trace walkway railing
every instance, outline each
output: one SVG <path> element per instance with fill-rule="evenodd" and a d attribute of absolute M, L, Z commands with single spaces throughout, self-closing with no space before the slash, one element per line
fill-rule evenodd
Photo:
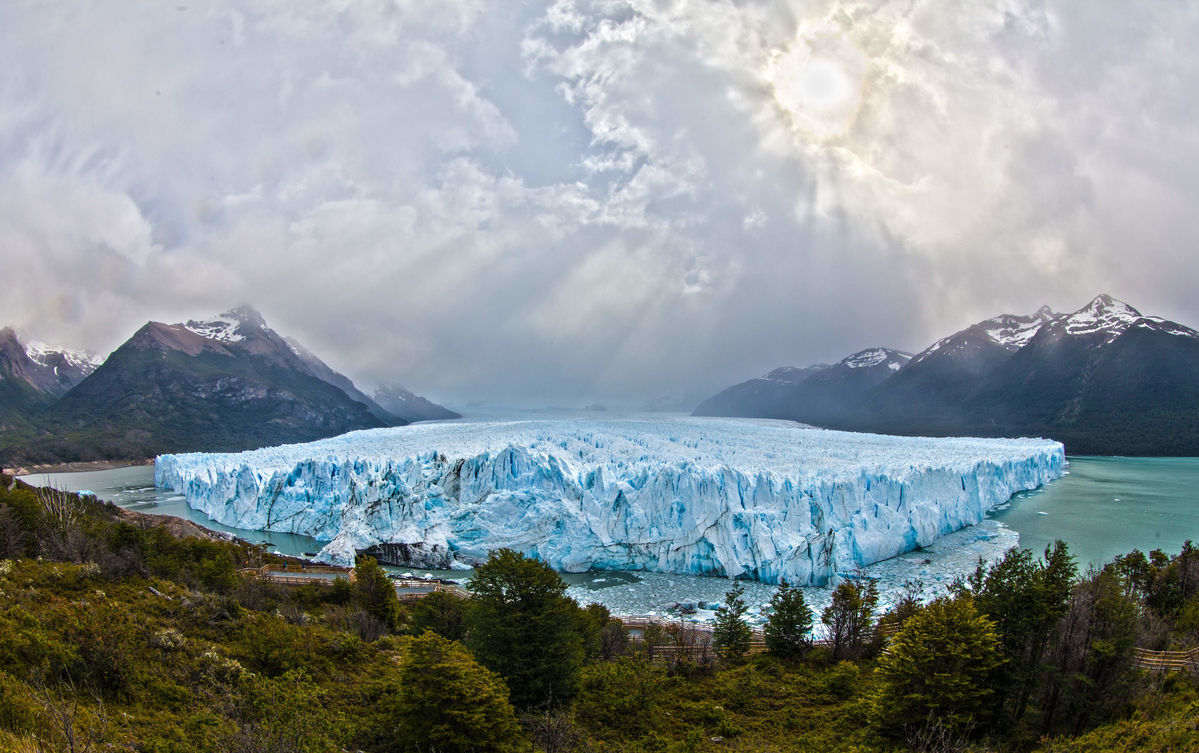
<path fill-rule="evenodd" d="M 1188 651 L 1154 651 L 1140 648 L 1136 648 L 1134 662 L 1139 668 L 1161 672 L 1188 671 L 1199 674 L 1199 648 L 1195 648 Z"/>
<path fill-rule="evenodd" d="M 354 569 L 345 567 L 324 565 L 268 564 L 258 568 L 248 568 L 237 571 L 242 576 L 263 579 L 280 586 L 296 586 L 315 585 L 319 587 L 330 587 L 336 578 L 341 577 L 353 582 L 354 578 Z M 393 579 L 398 598 L 402 601 L 413 601 L 433 593 L 446 593 L 462 598 L 470 597 L 470 592 L 460 585 L 420 579 Z"/>

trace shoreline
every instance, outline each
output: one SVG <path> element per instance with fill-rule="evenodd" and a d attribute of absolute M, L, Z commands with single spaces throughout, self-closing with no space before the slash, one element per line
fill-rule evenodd
<path fill-rule="evenodd" d="M 44 474 L 77 473 L 105 471 L 137 466 L 154 465 L 155 458 L 146 459 L 125 461 L 92 461 L 54 464 L 7 467 L 0 469 L 4 474 L 16 477 Z"/>

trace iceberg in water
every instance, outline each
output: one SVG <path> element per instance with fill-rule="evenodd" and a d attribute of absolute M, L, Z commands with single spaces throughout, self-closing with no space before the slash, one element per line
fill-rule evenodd
<path fill-rule="evenodd" d="M 592 569 L 635 570 L 745 577 L 773 583 L 783 578 L 798 585 L 824 585 L 830 577 L 933 543 L 937 538 L 981 521 L 990 508 L 1061 475 L 1066 464 L 1062 444 L 1042 439 L 911 438 L 827 431 L 780 421 L 694 418 L 651 418 L 429 424 L 355 432 L 323 441 L 228 454 L 198 453 L 160 456 L 156 461 L 156 484 L 183 493 L 191 506 L 223 524 L 247 529 L 304 534 L 329 543 L 318 554 L 325 561 L 350 564 L 356 552 L 369 549 L 396 563 L 437 569 L 464 568 L 483 561 L 490 550 L 508 546 L 570 573 Z"/>

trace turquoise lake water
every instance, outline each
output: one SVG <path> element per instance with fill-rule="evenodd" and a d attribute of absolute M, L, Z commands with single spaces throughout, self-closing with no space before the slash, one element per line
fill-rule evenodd
<path fill-rule="evenodd" d="M 1019 494 L 1004 508 L 992 512 L 991 517 L 1020 533 L 1020 546 L 1039 553 L 1055 539 L 1065 540 L 1081 564 L 1101 564 L 1136 547 L 1145 552 L 1159 548 L 1169 553 L 1177 553 L 1185 540 L 1199 541 L 1199 458 L 1153 458 L 1069 457 L 1068 475 L 1034 491 Z"/>

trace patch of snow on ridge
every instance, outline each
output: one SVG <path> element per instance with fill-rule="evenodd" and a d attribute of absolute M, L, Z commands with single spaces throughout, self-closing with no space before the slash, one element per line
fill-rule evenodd
<path fill-rule="evenodd" d="M 62 354 L 70 365 L 81 370 L 85 375 L 91 373 L 103 363 L 104 358 L 92 351 L 55 346 L 36 340 L 31 340 L 25 346 L 27 356 L 40 366 L 46 367 L 50 356 L 56 354 Z"/>
<path fill-rule="evenodd" d="M 844 365 L 851 369 L 862 368 L 868 368 L 885 363 L 894 370 L 899 368 L 911 359 L 911 355 L 906 353 L 885 348 L 873 348 L 856 353 L 842 360 L 839 365 Z"/>
<path fill-rule="evenodd" d="M 1072 335 L 1084 335 L 1100 332 L 1106 332 L 1105 342 L 1111 342 L 1142 316 L 1138 311 L 1124 303 L 1105 294 L 1096 297 L 1087 306 L 1065 319 L 1065 330 Z"/>
<path fill-rule="evenodd" d="M 846 433 L 799 427 L 788 422 L 727 419 L 657 418 L 653 419 L 595 419 L 423 425 L 357 432 L 317 442 L 229 454 L 163 455 L 156 460 L 156 484 L 184 494 L 190 505 L 221 523 L 247 529 L 301 533 L 328 542 L 319 555 L 323 560 L 349 564 L 357 551 L 381 544 L 400 544 L 413 566 L 447 569 L 480 563 L 493 548 L 512 547 L 563 571 L 636 570 L 750 578 L 774 584 L 782 577 L 798 585 L 822 585 L 834 576 L 930 544 L 946 534 L 980 522 L 988 510 L 1020 491 L 1033 489 L 1061 475 L 1065 462 L 1062 444 L 1040 439 L 933 439 Z"/>
<path fill-rule="evenodd" d="M 227 314 L 202 321 L 190 320 L 182 326 L 188 330 L 203 337 L 220 342 L 234 343 L 243 341 L 245 337 L 236 333 L 242 322 Z"/>

